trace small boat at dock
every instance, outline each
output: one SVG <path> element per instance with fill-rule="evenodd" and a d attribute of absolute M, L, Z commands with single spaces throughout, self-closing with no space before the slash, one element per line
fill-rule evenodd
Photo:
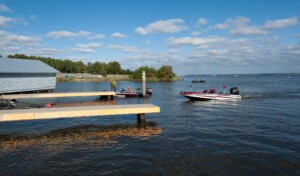
<path fill-rule="evenodd" d="M 120 90 L 122 91 L 117 91 L 116 94 L 116 96 L 121 97 L 143 97 L 143 94 L 141 90 L 134 90 L 130 91 Z M 153 89 L 151 88 L 147 88 L 146 91 L 146 96 L 148 96 L 152 95 Z"/>

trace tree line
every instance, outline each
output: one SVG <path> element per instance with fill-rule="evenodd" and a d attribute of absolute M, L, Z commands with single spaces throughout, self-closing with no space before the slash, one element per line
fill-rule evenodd
<path fill-rule="evenodd" d="M 146 77 L 148 81 L 169 81 L 173 80 L 173 79 L 176 75 L 173 71 L 172 67 L 171 66 L 163 65 L 159 69 L 155 70 L 157 69 L 151 67 L 143 66 L 137 69 L 131 74 L 131 78 L 134 80 L 141 80 L 142 78 L 142 71 L 145 71 L 146 73 Z"/>
<path fill-rule="evenodd" d="M 31 56 L 27 56 L 23 54 L 15 54 L 13 55 L 9 55 L 8 58 L 13 58 L 33 60 L 39 60 L 45 63 L 63 73 L 83 73 L 100 74 L 104 76 L 108 74 L 114 74 L 129 75 L 132 80 L 142 80 L 142 71 L 146 71 L 146 76 L 147 80 L 152 81 L 171 81 L 176 75 L 173 71 L 171 66 L 164 65 L 157 69 L 151 67 L 143 66 L 133 71 L 129 69 L 122 69 L 120 64 L 116 61 L 105 63 L 97 61 L 95 62 L 89 62 L 86 64 L 81 61 L 76 62 L 66 59 L 67 60 L 58 59 L 47 57 Z"/>
<path fill-rule="evenodd" d="M 120 64 L 119 63 L 115 61 L 107 63 L 103 63 L 98 61 L 93 63 L 89 62 L 86 64 L 81 61 L 76 62 L 68 59 L 64 60 L 47 57 L 31 56 L 27 56 L 23 54 L 15 54 L 13 55 L 9 55 L 8 58 L 28 59 L 29 60 L 39 60 L 45 63 L 63 73 L 83 73 L 100 74 L 104 76 L 108 74 L 115 74 L 128 75 L 132 74 L 132 71 L 128 69 L 122 69 Z"/>

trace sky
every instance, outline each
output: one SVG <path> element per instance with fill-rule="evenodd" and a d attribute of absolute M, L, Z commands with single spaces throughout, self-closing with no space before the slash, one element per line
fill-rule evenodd
<path fill-rule="evenodd" d="M 164 65 L 172 66 L 174 71 L 177 75 L 196 74 L 231 74 L 266 73 L 300 73 L 300 0 L 176 0 L 69 0 L 0 0 L 0 54 L 4 57 L 16 53 L 34 56 L 39 56 L 80 61 L 85 63 L 97 61 L 107 63 L 113 61 L 119 62 L 123 69 L 129 69 L 134 70 L 142 66 L 149 66 L 157 69 Z"/>

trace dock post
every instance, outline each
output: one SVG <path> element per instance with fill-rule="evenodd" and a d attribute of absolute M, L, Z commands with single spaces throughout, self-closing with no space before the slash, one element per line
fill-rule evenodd
<path fill-rule="evenodd" d="M 145 99 L 146 95 L 146 75 L 145 71 L 142 71 L 142 84 L 143 96 Z"/>
<path fill-rule="evenodd" d="M 145 122 L 146 117 L 145 113 L 141 113 L 143 114 L 137 114 L 137 121 L 140 122 Z"/>
<path fill-rule="evenodd" d="M 146 123 L 146 119 L 145 121 L 146 117 L 146 116 L 143 112 L 143 114 L 137 114 L 137 128 L 144 128 Z"/>

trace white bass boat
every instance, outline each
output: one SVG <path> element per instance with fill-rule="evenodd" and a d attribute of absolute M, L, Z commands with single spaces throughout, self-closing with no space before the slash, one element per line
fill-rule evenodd
<path fill-rule="evenodd" d="M 180 94 L 181 95 L 185 97 L 190 99 L 191 100 L 239 100 L 241 99 L 241 95 L 239 95 L 239 91 L 237 87 L 234 87 L 230 89 L 230 94 L 228 94 L 216 93 L 215 89 L 213 88 L 209 89 L 211 90 L 209 91 L 206 90 L 202 92 L 188 91 L 181 91 Z"/>

